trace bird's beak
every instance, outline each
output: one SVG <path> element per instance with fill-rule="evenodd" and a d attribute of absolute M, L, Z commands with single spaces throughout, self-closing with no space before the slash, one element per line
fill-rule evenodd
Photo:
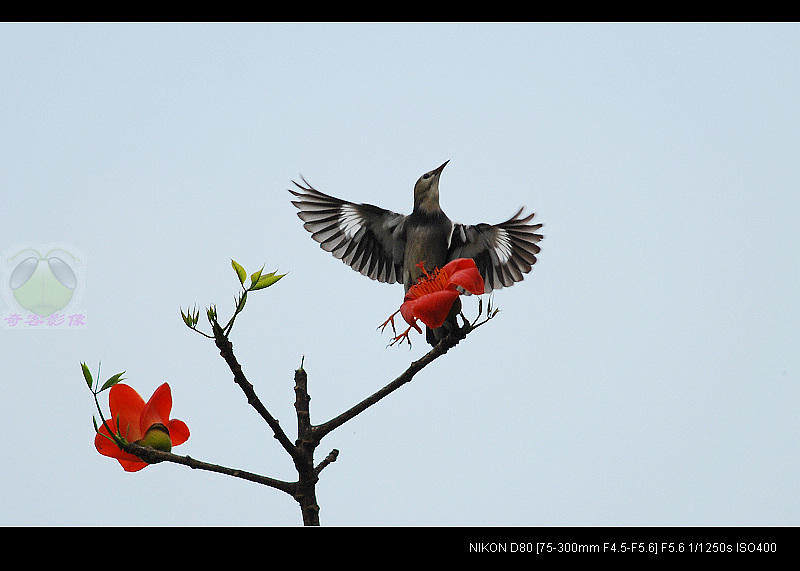
<path fill-rule="evenodd" d="M 433 174 L 437 176 L 440 175 L 445 166 L 448 164 L 449 160 L 447 160 L 439 167 L 433 171 Z"/>

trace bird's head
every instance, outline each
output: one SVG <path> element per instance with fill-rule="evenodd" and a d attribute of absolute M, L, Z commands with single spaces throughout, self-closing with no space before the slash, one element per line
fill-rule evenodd
<path fill-rule="evenodd" d="M 449 160 L 437 168 L 422 175 L 415 184 L 414 191 L 414 210 L 420 210 L 428 212 L 440 211 L 439 202 L 439 180 L 441 173 Z"/>

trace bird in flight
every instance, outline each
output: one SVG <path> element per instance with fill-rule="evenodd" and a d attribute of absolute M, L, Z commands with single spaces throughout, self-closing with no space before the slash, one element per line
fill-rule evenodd
<path fill-rule="evenodd" d="M 524 207 L 506 221 L 495 225 L 484 223 L 470 225 L 452 222 L 441 209 L 439 202 L 439 182 L 446 163 L 422 175 L 414 186 L 414 206 L 411 214 L 403 215 L 369 204 L 358 204 L 339 199 L 316 190 L 303 179 L 303 185 L 293 181 L 298 190 L 289 190 L 298 199 L 292 201 L 305 228 L 323 249 L 369 278 L 386 283 L 403 283 L 406 293 L 428 269 L 441 268 L 449 262 L 459 258 L 473 258 L 484 282 L 486 293 L 509 286 L 522 280 L 531 269 L 540 250 L 537 243 L 544 237 L 537 233 L 543 224 L 531 224 L 534 213 L 522 217 Z M 460 310 L 460 302 L 455 304 L 446 323 L 435 330 L 427 329 L 426 340 L 433 346 L 456 325 L 455 316 Z"/>

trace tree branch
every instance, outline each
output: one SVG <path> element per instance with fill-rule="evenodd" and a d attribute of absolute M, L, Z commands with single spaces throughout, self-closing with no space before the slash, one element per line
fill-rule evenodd
<path fill-rule="evenodd" d="M 410 365 L 401 375 L 384 387 L 340 415 L 322 424 L 313 427 L 312 432 L 317 443 L 326 435 L 379 401 L 403 385 L 411 381 L 418 372 L 459 343 L 474 328 L 466 324 L 465 326 L 454 330 L 445 337 L 424 356 Z"/>
<path fill-rule="evenodd" d="M 333 449 L 329 454 L 315 469 L 317 475 L 328 465 L 333 462 L 335 462 L 337 458 L 339 453 L 339 449 Z"/>
<path fill-rule="evenodd" d="M 297 482 L 288 482 L 267 477 L 241 470 L 203 462 L 187 456 L 182 456 L 133 443 L 129 443 L 123 446 L 123 450 L 140 458 L 144 461 L 150 463 L 156 463 L 164 461 L 180 464 L 196 469 L 219 473 L 264 485 L 274 488 L 292 495 L 296 494 Z"/>
<path fill-rule="evenodd" d="M 216 322 L 212 324 L 215 343 L 219 349 L 221 355 L 228 365 L 233 374 L 235 383 L 241 388 L 247 398 L 247 402 L 264 418 L 273 431 L 275 437 L 290 455 L 295 463 L 301 460 L 297 449 L 289 439 L 281 427 L 279 421 L 272 416 L 257 396 L 253 386 L 246 378 L 238 361 L 233 353 L 232 344 Z"/>

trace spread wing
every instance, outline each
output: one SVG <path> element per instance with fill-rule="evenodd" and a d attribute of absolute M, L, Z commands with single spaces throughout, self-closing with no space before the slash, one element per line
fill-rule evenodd
<path fill-rule="evenodd" d="M 534 216 L 534 212 L 522 218 L 522 207 L 515 215 L 505 222 L 496 225 L 484 224 L 471 225 L 455 224 L 449 252 L 449 259 L 464 258 L 473 258 L 486 285 L 485 294 L 495 289 L 510 286 L 524 278 L 524 274 L 530 271 L 540 250 L 537 243 L 544 237 L 536 232 L 543 224 L 528 224 Z"/>
<path fill-rule="evenodd" d="M 299 209 L 298 215 L 304 222 L 304 228 L 312 234 L 313 239 L 320 243 L 320 247 L 364 275 L 378 281 L 388 283 L 403 282 L 402 268 L 406 243 L 405 226 L 406 216 L 367 204 L 356 204 L 327 195 L 314 189 L 303 179 L 304 186 L 293 181 L 299 190 L 289 190 L 299 199 L 291 202 Z"/>

